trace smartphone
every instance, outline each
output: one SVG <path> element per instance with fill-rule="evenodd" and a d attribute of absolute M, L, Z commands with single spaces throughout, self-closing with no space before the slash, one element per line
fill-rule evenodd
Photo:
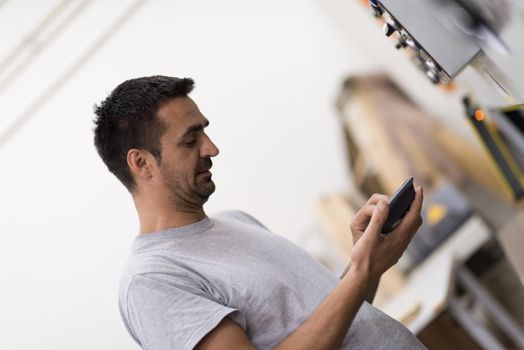
<path fill-rule="evenodd" d="M 415 195 L 415 191 L 413 183 L 413 177 L 411 176 L 400 186 L 390 198 L 388 202 L 389 209 L 389 213 L 385 223 L 382 229 L 382 233 L 385 234 L 390 233 L 400 222 L 406 213 L 409 209 L 414 199 Z"/>

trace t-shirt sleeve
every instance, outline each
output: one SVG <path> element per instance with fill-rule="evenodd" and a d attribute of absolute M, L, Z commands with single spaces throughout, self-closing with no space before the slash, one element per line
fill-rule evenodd
<path fill-rule="evenodd" d="M 197 284 L 182 280 L 175 282 L 163 279 L 161 275 L 148 275 L 134 276 L 127 293 L 128 316 L 132 330 L 140 342 L 143 348 L 149 350 L 193 349 L 204 336 L 215 328 L 225 316 L 229 316 L 245 330 L 245 322 L 239 311 L 220 304 L 213 300 L 203 291 L 199 289 Z"/>

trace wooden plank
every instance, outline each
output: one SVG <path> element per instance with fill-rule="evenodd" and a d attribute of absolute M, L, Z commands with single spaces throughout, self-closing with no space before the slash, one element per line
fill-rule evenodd
<path fill-rule="evenodd" d="M 504 189 L 504 188 L 497 175 L 495 170 L 491 165 L 487 155 L 468 141 L 464 139 L 448 128 L 443 127 L 434 129 L 433 136 L 447 156 L 454 160 L 460 168 L 464 170 L 468 178 L 472 179 L 484 187 L 489 189 L 495 193 L 500 197 L 510 201 L 510 199 Z"/>
<path fill-rule="evenodd" d="M 351 207 L 347 198 L 343 195 L 338 194 L 323 197 L 317 202 L 316 209 L 318 215 L 329 239 L 349 261 L 353 244 L 351 234 L 350 225 L 356 211 Z"/>
<path fill-rule="evenodd" d="M 378 182 L 379 188 L 377 192 L 392 194 L 401 183 L 410 175 L 418 175 L 419 183 L 426 186 L 435 182 L 441 173 L 431 157 L 425 156 L 426 149 L 431 147 L 435 148 L 435 144 L 427 137 L 428 131 L 423 132 L 425 123 L 428 117 L 415 106 L 383 75 L 357 77 L 353 79 L 348 91 L 343 92 L 342 96 L 351 95 L 339 99 L 339 106 L 345 126 L 346 132 L 358 150 L 358 154 L 355 163 L 357 185 L 361 187 L 373 178 Z M 422 149 L 418 144 L 426 142 L 429 146 Z M 437 154 L 438 150 L 432 153 Z"/>

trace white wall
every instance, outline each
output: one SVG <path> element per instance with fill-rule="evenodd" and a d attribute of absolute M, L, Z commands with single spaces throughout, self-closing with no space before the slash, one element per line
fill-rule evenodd
<path fill-rule="evenodd" d="M 117 289 L 120 272 L 137 229 L 137 221 L 130 197 L 122 186 L 105 169 L 92 144 L 92 105 L 101 100 L 119 83 L 127 78 L 156 74 L 193 77 L 197 82 L 193 97 L 211 122 L 209 133 L 222 151 L 214 163 L 214 178 L 218 189 L 206 207 L 208 212 L 238 207 L 253 214 L 276 232 L 294 239 L 316 221 L 312 207 L 319 195 L 345 189 L 347 173 L 342 143 L 333 105 L 341 81 L 347 73 L 370 66 L 334 26 L 331 17 L 319 8 L 317 1 L 208 0 L 166 1 L 147 1 L 130 21 L 77 71 L 72 71 L 65 85 L 57 86 L 52 97 L 32 114 L 20 130 L 0 146 L 0 230 L 2 241 L 0 247 L 0 349 L 135 349 L 120 320 L 117 307 Z M 4 130 L 49 86 L 75 62 L 78 55 L 129 2 L 105 2 L 100 0 L 88 6 L 86 17 L 79 17 L 77 23 L 84 21 L 84 28 L 50 48 L 48 53 L 30 65 L 27 72 L 0 97 Z M 26 0 L 22 6 L 7 2 L 0 9 L 0 17 L 19 29 L 1 34 L 19 38 L 30 25 L 20 12 L 43 11 L 42 2 Z"/>

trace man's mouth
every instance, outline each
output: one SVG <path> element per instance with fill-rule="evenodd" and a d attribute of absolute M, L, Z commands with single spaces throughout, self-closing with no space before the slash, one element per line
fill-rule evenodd
<path fill-rule="evenodd" d="M 197 172 L 197 175 L 203 174 L 207 174 L 207 173 L 211 174 L 209 170 L 211 169 L 212 165 L 212 163 L 210 159 L 206 162 L 205 167 L 204 167 Z"/>

